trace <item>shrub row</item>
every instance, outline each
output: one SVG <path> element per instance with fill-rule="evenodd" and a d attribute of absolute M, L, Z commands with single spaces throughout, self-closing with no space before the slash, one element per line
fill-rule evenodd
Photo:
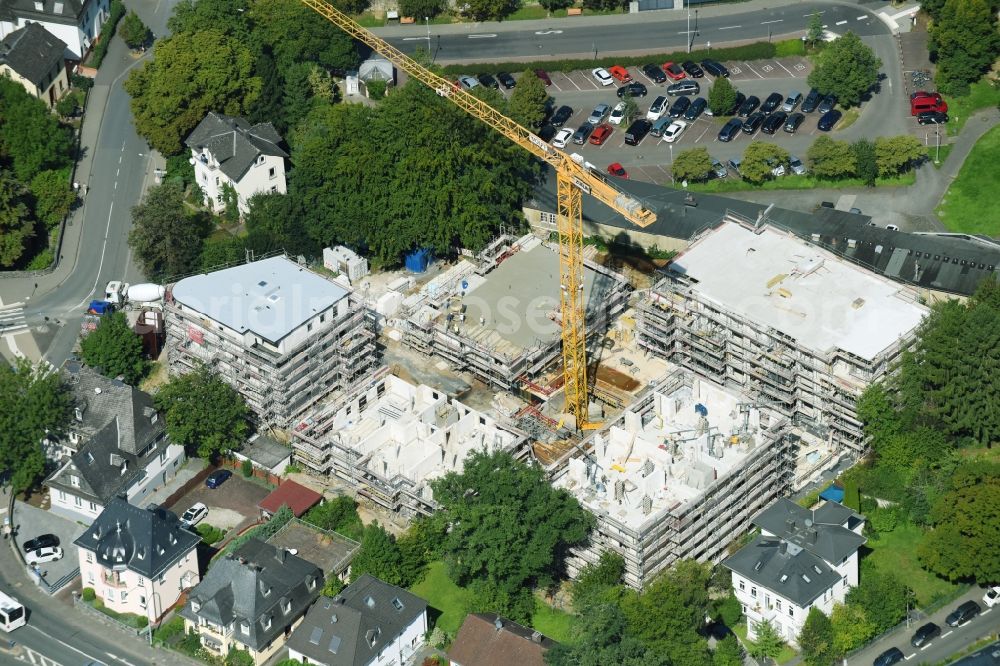
<path fill-rule="evenodd" d="M 110 6 L 110 13 L 109 17 L 101 29 L 101 37 L 94 49 L 90 61 L 91 65 L 95 68 L 99 68 L 107 52 L 112 37 L 116 34 L 117 24 L 125 14 L 126 10 L 123 4 L 120 0 L 113 0 Z"/>
<path fill-rule="evenodd" d="M 595 58 L 564 59 L 545 61 L 462 64 L 447 65 L 443 69 L 444 73 L 450 75 L 464 74 L 471 71 L 478 73 L 518 72 L 539 68 L 549 71 L 565 72 L 579 70 L 588 70 L 598 67 L 609 67 L 613 65 L 630 66 L 640 66 L 650 62 L 659 63 L 671 61 L 680 62 L 688 60 L 700 61 L 709 58 L 720 61 L 768 59 L 776 56 L 776 43 L 757 42 L 746 45 L 694 51 L 687 53 L 682 51 L 638 56 L 610 56 Z"/>

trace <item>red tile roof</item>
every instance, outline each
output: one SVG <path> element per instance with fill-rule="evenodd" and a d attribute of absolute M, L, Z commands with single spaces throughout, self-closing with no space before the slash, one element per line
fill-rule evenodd
<path fill-rule="evenodd" d="M 552 639 L 512 621 L 492 613 L 479 613 L 467 615 L 448 653 L 449 658 L 455 665 L 466 666 L 544 666 L 544 653 L 556 644 Z"/>
<path fill-rule="evenodd" d="M 274 514 L 284 505 L 288 505 L 295 516 L 299 517 L 322 500 L 322 496 L 318 493 L 291 480 L 287 480 L 261 501 L 257 507 L 270 514 Z"/>

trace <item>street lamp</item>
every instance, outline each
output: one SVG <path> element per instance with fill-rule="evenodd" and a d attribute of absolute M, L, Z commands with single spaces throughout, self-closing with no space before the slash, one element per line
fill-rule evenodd
<path fill-rule="evenodd" d="M 687 29 L 686 33 L 687 39 L 687 53 L 691 53 L 691 45 L 692 39 L 690 27 L 691 15 L 690 1 L 687 10 Z"/>
<path fill-rule="evenodd" d="M 940 137 L 939 126 L 935 124 L 936 144 L 936 151 L 935 164 L 938 165 L 940 164 Z"/>
<path fill-rule="evenodd" d="M 427 32 L 427 45 L 428 57 L 431 53 L 431 37 L 429 27 L 429 17 L 425 17 L 425 24 Z"/>

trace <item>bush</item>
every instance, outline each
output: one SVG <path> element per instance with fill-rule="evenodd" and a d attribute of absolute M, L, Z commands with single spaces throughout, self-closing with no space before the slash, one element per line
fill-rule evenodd
<path fill-rule="evenodd" d="M 184 633 L 184 620 L 179 616 L 174 616 L 167 622 L 161 625 L 158 629 L 154 630 L 154 639 L 166 643 L 175 637 Z"/>
<path fill-rule="evenodd" d="M 118 23 L 125 14 L 125 8 L 120 0 L 112 0 L 110 7 L 110 13 L 109 17 L 101 29 L 101 38 L 93 49 L 90 61 L 90 65 L 95 68 L 99 68 L 106 54 L 111 39 L 116 31 Z"/>
<path fill-rule="evenodd" d="M 254 666 L 254 659 L 247 650 L 236 650 L 231 648 L 224 662 L 225 666 Z"/>
<path fill-rule="evenodd" d="M 242 461 L 241 468 L 241 473 L 245 478 L 249 478 L 253 476 L 253 464 L 251 460 L 247 459 Z"/>
<path fill-rule="evenodd" d="M 302 473 L 302 468 L 295 464 L 288 464 L 284 471 L 286 475 L 289 474 Z"/>
<path fill-rule="evenodd" d="M 368 97 L 372 100 L 380 100 L 385 97 L 387 89 L 387 84 L 385 81 L 377 80 L 373 80 L 365 83 L 368 94 Z"/>
<path fill-rule="evenodd" d="M 96 594 L 95 589 L 88 587 L 82 589 L 81 596 L 82 600 L 89 603 L 93 603 L 96 598 Z"/>
<path fill-rule="evenodd" d="M 721 620 L 727 627 L 733 627 L 738 623 L 742 614 L 741 604 L 734 594 L 730 593 L 728 596 L 715 602 L 715 607 L 717 619 Z"/>
<path fill-rule="evenodd" d="M 50 248 L 46 248 L 34 256 L 28 264 L 27 266 L 27 270 L 42 270 L 49 267 L 54 261 L 54 253 Z"/>
<path fill-rule="evenodd" d="M 94 86 L 94 81 L 92 78 L 78 74 L 72 74 L 70 78 L 70 83 L 72 87 L 77 88 L 82 91 L 90 90 Z"/>
<path fill-rule="evenodd" d="M 220 528 L 207 524 L 201 524 L 196 527 L 197 533 L 201 536 L 204 543 L 211 545 L 221 541 L 225 534 L 225 531 Z"/>

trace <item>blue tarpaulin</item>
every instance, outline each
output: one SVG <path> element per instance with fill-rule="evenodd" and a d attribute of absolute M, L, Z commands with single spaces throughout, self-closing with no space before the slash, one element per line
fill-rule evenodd
<path fill-rule="evenodd" d="M 844 490 L 832 484 L 821 492 L 819 497 L 824 500 L 842 503 L 845 495 Z"/>
<path fill-rule="evenodd" d="M 423 248 L 412 251 L 404 256 L 404 264 L 406 269 L 411 272 L 418 273 L 425 272 L 431 260 L 431 248 Z"/>

